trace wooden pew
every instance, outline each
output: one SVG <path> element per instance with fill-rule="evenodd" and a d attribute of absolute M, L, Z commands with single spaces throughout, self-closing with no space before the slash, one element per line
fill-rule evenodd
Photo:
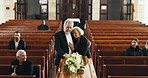
<path fill-rule="evenodd" d="M 46 49 L 41 49 L 43 50 L 39 49 L 40 50 L 37 49 L 35 50 L 25 50 L 27 54 L 27 56 L 45 56 L 45 60 L 48 61 L 49 59 L 49 51 Z M 0 52 L 0 56 L 16 56 L 16 54 L 17 50 L 3 49 L 1 49 Z"/>
<path fill-rule="evenodd" d="M 92 33 L 92 36 L 129 36 L 133 35 L 134 36 L 138 36 L 143 35 L 144 36 L 148 36 L 148 34 L 146 33 L 140 34 L 142 33 L 135 34 L 137 33 L 129 33 L 131 34 L 127 33 L 128 34 L 124 33 Z"/>
<path fill-rule="evenodd" d="M 20 31 L 20 33 L 53 33 L 57 31 L 55 30 L 26 30 L 24 31 Z M 15 31 L 2 30 L 1 29 L 0 33 L 14 33 Z M 18 27 L 18 26 L 17 25 L 17 27 Z"/>
<path fill-rule="evenodd" d="M 49 49 L 50 45 L 51 44 L 27 44 L 27 48 L 28 50 L 33 49 Z M 0 47 L 0 49 L 8 49 L 8 44 L 1 44 Z"/>
<path fill-rule="evenodd" d="M 31 76 L 33 75 L 22 75 L 16 76 L 4 75 L 0 75 L 0 78 L 36 78 L 36 76 L 35 75 Z"/>
<path fill-rule="evenodd" d="M 33 63 L 34 64 L 40 64 L 41 66 L 41 78 L 45 78 L 45 57 L 43 56 L 28 56 L 28 60 L 29 58 Z M 11 64 L 11 62 L 15 59 L 17 58 L 14 56 L 0 56 L 0 63 L 3 64 Z M 5 61 L 6 60 L 8 61 Z"/>
<path fill-rule="evenodd" d="M 21 39 L 24 40 L 49 40 L 53 39 L 53 36 L 49 36 L 51 35 L 47 36 L 22 36 Z M 13 39 L 15 37 L 11 36 L 0 36 L 1 41 L 2 40 L 6 40 L 5 39 L 9 41 Z"/>
<path fill-rule="evenodd" d="M 95 40 L 93 41 L 97 44 L 131 44 L 131 41 L 133 40 Z M 139 40 L 139 43 L 144 44 L 146 43 L 146 40 Z"/>
<path fill-rule="evenodd" d="M 109 50 L 100 50 L 98 51 L 97 52 L 97 56 L 124 56 L 125 54 L 125 50 L 119 50 L 115 51 Z"/>
<path fill-rule="evenodd" d="M 121 24 L 119 25 L 126 24 L 133 24 L 131 25 L 135 24 L 138 25 L 136 24 L 141 24 L 139 25 L 143 24 L 137 21 L 125 20 L 87 20 L 86 22 L 89 24 L 94 24 L 92 25 L 97 24 L 107 24 L 105 25 L 112 24 L 116 24 L 114 25 Z"/>
<path fill-rule="evenodd" d="M 142 40 L 147 40 L 147 36 L 142 36 L 144 35 L 138 36 L 134 36 L 130 35 L 132 36 L 92 36 L 92 39 L 95 40 L 131 40 L 133 38 L 137 38 L 141 41 Z"/>
<path fill-rule="evenodd" d="M 10 65 L 11 64 L 0 64 L 0 75 L 10 75 L 9 71 Z M 33 67 L 33 75 L 37 76 L 35 77 L 37 78 L 41 78 L 41 65 L 39 63 L 38 65 L 34 64 Z"/>
<path fill-rule="evenodd" d="M 129 47 L 130 47 L 131 44 L 95 44 L 99 47 L 97 48 L 101 50 L 105 50 L 105 49 L 109 51 L 109 50 L 112 51 L 125 50 Z M 139 44 L 139 46 L 143 48 L 145 45 L 146 44 Z"/>
<path fill-rule="evenodd" d="M 50 44 L 51 42 L 52 41 L 49 41 L 54 38 L 52 38 L 49 40 L 37 40 L 31 39 L 32 40 L 27 39 L 23 40 L 26 42 L 26 46 L 28 44 Z M 10 40 L 5 39 L 1 39 L 0 42 L 0 44 L 9 44 L 9 42 Z"/>
<path fill-rule="evenodd" d="M 37 33 L 21 33 L 22 36 L 53 36 L 55 34 L 53 32 L 49 33 L 41 33 L 35 32 Z M 0 33 L 1 36 L 14 36 L 14 33 Z"/>
<path fill-rule="evenodd" d="M 41 24 L 41 20 L 11 20 L 7 22 L 2 24 L 3 25 L 7 26 L 11 25 L 15 25 L 22 26 L 20 25 L 31 26 L 35 26 L 36 27 Z M 62 21 L 60 20 L 46 20 L 46 24 L 51 27 L 60 26 L 62 23 Z"/>
<path fill-rule="evenodd" d="M 148 65 L 125 65 L 121 64 L 111 65 L 106 64 L 108 65 L 103 65 L 103 78 L 107 78 L 108 75 L 115 76 L 134 76 L 132 75 L 139 76 L 148 76 Z"/>
<path fill-rule="evenodd" d="M 108 78 L 148 78 L 148 76 L 110 76 L 109 74 Z"/>
<path fill-rule="evenodd" d="M 100 56 L 97 58 L 98 62 L 97 60 L 98 68 L 97 66 L 98 74 L 100 77 L 101 75 L 102 70 L 103 72 L 103 65 L 106 64 L 132 64 L 132 65 L 136 64 L 143 65 L 147 65 L 148 63 L 148 57 L 146 56 Z"/>

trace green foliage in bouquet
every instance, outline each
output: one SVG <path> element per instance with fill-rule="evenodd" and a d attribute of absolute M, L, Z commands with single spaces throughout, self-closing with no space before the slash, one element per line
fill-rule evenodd
<path fill-rule="evenodd" d="M 77 53 L 69 54 L 66 56 L 65 66 L 65 70 L 68 72 L 72 73 L 76 73 L 80 71 L 84 71 L 84 64 L 83 60 L 82 55 L 81 55 L 76 52 Z"/>

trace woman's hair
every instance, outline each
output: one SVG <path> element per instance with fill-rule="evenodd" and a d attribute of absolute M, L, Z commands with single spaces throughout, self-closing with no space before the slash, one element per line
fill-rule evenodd
<path fill-rule="evenodd" d="M 84 35 L 84 31 L 79 27 L 78 28 L 77 26 L 73 28 L 73 30 L 77 30 L 80 34 L 80 35 Z"/>
<path fill-rule="evenodd" d="M 16 58 L 18 55 L 19 57 L 21 53 L 26 53 L 25 50 L 18 50 L 16 54 Z"/>

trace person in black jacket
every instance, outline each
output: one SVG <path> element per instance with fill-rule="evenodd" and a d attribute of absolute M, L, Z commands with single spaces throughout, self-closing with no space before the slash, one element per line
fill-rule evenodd
<path fill-rule="evenodd" d="M 46 24 L 45 20 L 42 20 L 42 24 L 38 26 L 38 30 L 50 30 L 50 27 L 47 25 Z"/>
<path fill-rule="evenodd" d="M 138 44 L 138 42 L 139 42 L 137 38 L 133 38 L 131 44 L 131 46 L 126 50 L 125 55 L 130 56 L 142 56 L 143 55 L 142 50 Z"/>
<path fill-rule="evenodd" d="M 146 42 L 145 46 L 142 50 L 144 56 L 148 56 L 148 40 L 146 40 Z"/>
<path fill-rule="evenodd" d="M 91 58 L 90 47 L 89 49 L 90 44 L 89 40 L 84 36 L 84 31 L 79 27 L 74 27 L 72 31 L 72 33 L 75 39 L 74 40 L 74 46 L 70 45 L 72 44 L 69 45 L 73 52 L 77 52 L 83 56 L 88 56 L 86 57 Z"/>
<path fill-rule="evenodd" d="M 74 24 L 73 21 L 69 20 L 65 20 L 63 27 L 63 30 L 56 33 L 55 33 L 54 37 L 55 39 L 55 43 L 54 47 L 56 51 L 56 60 L 55 58 L 56 71 L 58 71 L 58 67 L 60 62 L 60 59 L 65 57 L 66 55 L 71 53 L 71 51 L 68 45 L 70 44 L 68 43 L 72 43 L 73 45 L 73 38 L 71 34 L 71 30 L 72 30 Z"/>
<path fill-rule="evenodd" d="M 84 57 L 83 58 L 83 59 L 85 67 L 84 72 L 87 73 L 86 77 L 90 78 L 90 74 L 93 75 L 91 77 L 93 78 L 97 78 L 97 77 L 93 63 L 92 57 L 90 51 L 90 47 L 88 47 L 92 44 L 91 43 L 84 35 L 84 31 L 79 27 L 74 27 L 72 31 L 72 33 L 75 39 L 74 40 L 74 46 L 70 44 L 69 45 L 71 49 L 74 53 L 77 52 Z M 92 70 L 89 69 L 90 67 L 91 69 Z M 90 72 L 91 70 L 91 74 Z"/>
<path fill-rule="evenodd" d="M 13 60 L 11 64 L 9 72 L 12 76 L 21 75 L 32 75 L 33 73 L 33 66 L 31 61 L 27 59 L 27 56 L 25 51 L 23 50 L 18 50 L 16 54 L 16 58 L 18 59 Z"/>
<path fill-rule="evenodd" d="M 18 50 L 22 49 L 25 50 L 26 48 L 26 42 L 20 39 L 21 36 L 19 31 L 16 31 L 14 34 L 14 39 L 9 42 L 8 50 L 9 49 L 14 49 Z"/>

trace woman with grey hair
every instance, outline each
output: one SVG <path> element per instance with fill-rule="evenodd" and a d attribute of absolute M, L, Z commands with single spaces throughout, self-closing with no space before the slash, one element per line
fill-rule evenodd
<path fill-rule="evenodd" d="M 84 57 L 88 57 L 86 58 L 84 58 L 84 64 L 85 66 L 84 73 L 87 73 L 87 76 L 86 74 L 84 78 L 97 78 L 93 63 L 92 58 L 91 60 L 91 55 L 89 45 L 90 44 L 88 39 L 84 36 L 84 32 L 81 28 L 77 27 L 74 27 L 72 31 L 72 33 L 75 39 L 74 41 L 74 45 L 73 47 L 70 43 L 69 45 L 71 49 L 73 52 L 77 52 Z"/>
<path fill-rule="evenodd" d="M 89 43 L 88 39 L 84 36 L 84 32 L 81 28 L 77 27 L 74 27 L 72 31 L 72 33 L 75 39 L 74 40 L 74 45 L 73 47 L 70 43 L 69 45 L 71 49 L 73 52 L 77 52 L 83 56 L 88 56 L 86 57 L 91 58 L 90 50 L 89 47 Z"/>
<path fill-rule="evenodd" d="M 13 61 L 12 62 L 10 68 L 10 70 L 9 71 L 12 76 L 21 75 L 32 75 L 33 73 L 33 66 L 31 61 L 27 59 L 27 56 L 25 51 L 23 50 L 18 50 L 16 54 L 16 58 L 18 58 Z"/>

